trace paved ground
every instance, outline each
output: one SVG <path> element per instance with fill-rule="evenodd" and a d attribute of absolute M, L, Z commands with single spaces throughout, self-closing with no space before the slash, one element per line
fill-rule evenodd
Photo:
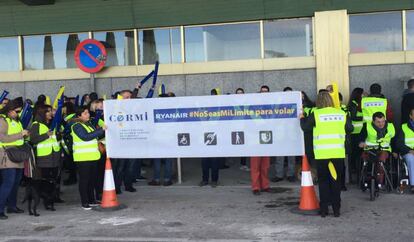
<path fill-rule="evenodd" d="M 83 211 L 80 207 L 76 186 L 64 187 L 63 198 L 67 203 L 56 205 L 57 212 L 40 210 L 41 217 L 32 217 L 28 215 L 11 215 L 7 221 L 0 221 L 0 241 L 189 241 L 225 241 L 368 241 L 414 241 L 414 211 L 412 208 L 414 195 L 381 194 L 378 200 L 372 202 L 368 201 L 368 195 L 355 188 L 343 193 L 343 205 L 341 218 L 297 215 L 290 210 L 298 205 L 299 198 L 299 182 L 294 184 L 290 183 L 273 184 L 277 193 L 253 196 L 248 186 L 232 184 L 223 176 L 224 185 L 216 188 L 191 186 L 190 183 L 196 183 L 196 175 L 186 174 L 194 179 L 186 179 L 185 185 L 168 187 L 149 187 L 141 183 L 137 193 L 124 193 L 117 198 L 128 207 L 122 210 L 111 212 Z M 243 172 L 234 169 L 221 173 L 224 175 L 233 173 L 247 179 Z M 236 179 L 236 183 L 244 183 Z"/>

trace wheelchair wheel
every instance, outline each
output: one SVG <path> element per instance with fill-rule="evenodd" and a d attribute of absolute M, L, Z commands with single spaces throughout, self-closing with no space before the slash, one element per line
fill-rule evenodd
<path fill-rule="evenodd" d="M 376 194 L 375 194 L 376 192 L 375 179 L 371 179 L 370 190 L 370 201 L 374 201 L 375 199 Z"/>

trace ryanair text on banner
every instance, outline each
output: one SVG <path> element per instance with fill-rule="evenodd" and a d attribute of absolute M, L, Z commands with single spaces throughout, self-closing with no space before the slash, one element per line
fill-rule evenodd
<path fill-rule="evenodd" d="M 256 156 L 298 156 L 304 153 L 303 135 L 298 117 L 301 107 L 301 92 L 280 92 L 278 93 L 269 93 L 234 95 L 178 97 L 171 97 L 147 99 L 112 100 L 104 101 L 105 123 L 107 125 L 106 138 L 107 153 L 110 158 L 163 158 L 186 157 L 233 157 Z"/>

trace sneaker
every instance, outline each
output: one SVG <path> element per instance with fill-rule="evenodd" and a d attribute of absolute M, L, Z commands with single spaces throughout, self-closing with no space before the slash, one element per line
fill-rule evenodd
<path fill-rule="evenodd" d="M 155 180 L 151 180 L 153 181 L 148 182 L 148 185 L 153 186 L 159 186 L 160 184 L 160 182 Z"/>
<path fill-rule="evenodd" d="M 4 213 L 0 213 L 0 220 L 4 220 L 8 219 L 8 215 L 7 217 Z"/>
<path fill-rule="evenodd" d="M 96 207 L 100 205 L 96 200 L 95 202 L 89 203 L 89 206 L 92 207 Z"/>
<path fill-rule="evenodd" d="M 126 186 L 125 191 L 132 192 L 136 192 L 137 191 L 134 187 L 130 186 L 131 187 L 127 187 Z"/>
<path fill-rule="evenodd" d="M 241 165 L 239 169 L 245 171 L 249 168 L 245 165 L 242 166 Z"/>
<path fill-rule="evenodd" d="M 163 186 L 170 186 L 174 183 L 170 180 L 169 181 L 165 181 L 163 184 Z"/>
<path fill-rule="evenodd" d="M 201 187 L 208 185 L 208 182 L 206 181 L 201 181 L 199 184 L 200 188 Z"/>
<path fill-rule="evenodd" d="M 91 210 L 92 208 L 92 207 L 88 205 L 90 204 L 84 204 L 83 206 L 82 204 L 82 209 L 85 210 Z"/>
<path fill-rule="evenodd" d="M 24 213 L 24 210 L 21 209 L 17 207 L 13 208 L 7 208 L 7 213 Z"/>
<path fill-rule="evenodd" d="M 218 186 L 218 182 L 211 182 L 211 184 L 210 184 L 212 188 L 216 188 Z"/>
<path fill-rule="evenodd" d="M 279 182 L 285 180 L 283 178 L 275 177 L 270 180 L 273 182 Z"/>

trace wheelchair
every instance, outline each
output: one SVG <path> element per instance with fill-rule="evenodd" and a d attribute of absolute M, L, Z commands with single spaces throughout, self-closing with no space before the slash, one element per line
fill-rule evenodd
<path fill-rule="evenodd" d="M 374 201 L 379 196 L 380 190 L 391 192 L 394 190 L 394 179 L 396 171 L 395 171 L 393 159 L 391 152 L 384 149 L 380 146 L 366 147 L 369 149 L 366 149 L 361 157 L 361 168 L 359 182 L 360 187 L 363 192 L 369 190 L 370 197 L 370 201 Z M 384 161 L 379 160 L 379 155 L 384 152 L 384 151 L 388 153 L 388 158 Z M 378 183 L 381 174 L 379 169 L 382 169 L 384 176 L 383 184 Z"/>
<path fill-rule="evenodd" d="M 397 163 L 397 168 L 396 166 L 397 171 L 397 175 L 396 182 L 397 180 L 396 186 L 396 190 L 399 194 L 403 194 L 406 193 L 411 184 L 410 185 L 409 178 L 409 172 L 408 167 L 404 159 L 400 156 L 399 157 Z"/>

